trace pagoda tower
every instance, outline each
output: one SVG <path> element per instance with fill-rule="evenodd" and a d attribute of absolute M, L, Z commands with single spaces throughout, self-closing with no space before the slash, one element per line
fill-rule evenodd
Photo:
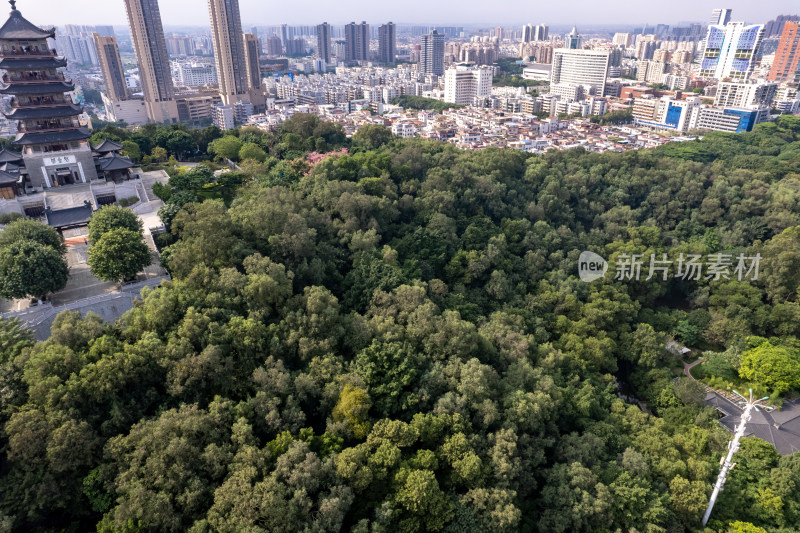
<path fill-rule="evenodd" d="M 80 105 L 76 105 L 68 94 L 75 89 L 60 70 L 68 63 L 51 48 L 46 39 L 55 37 L 55 28 L 40 28 L 25 19 L 16 7 L 16 0 L 10 0 L 12 10 L 8 19 L 0 29 L 0 69 L 5 70 L 0 87 L 0 95 L 11 95 L 10 112 L 5 114 L 6 118 L 18 121 L 18 134 L 14 142 L 21 151 L 24 164 L 19 170 L 24 188 L 43 189 L 79 183 L 87 183 L 98 178 L 92 150 L 88 140 L 91 135 L 88 129 L 80 126 L 77 117 L 84 111 Z"/>

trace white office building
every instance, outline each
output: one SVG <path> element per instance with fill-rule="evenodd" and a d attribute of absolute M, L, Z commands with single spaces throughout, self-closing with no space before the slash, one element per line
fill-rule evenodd
<path fill-rule="evenodd" d="M 106 120 L 113 122 L 123 121 L 130 125 L 136 125 L 145 124 L 149 122 L 146 108 L 144 100 L 140 98 L 135 98 L 123 100 L 111 100 L 105 93 L 101 93 L 102 98 L 106 114 Z"/>
<path fill-rule="evenodd" d="M 702 104 L 700 97 L 690 97 L 684 100 L 677 100 L 669 95 L 659 99 L 648 96 L 635 99 L 633 109 L 634 123 L 661 129 L 670 130 L 684 133 L 692 127 L 692 121 L 695 114 Z"/>
<path fill-rule="evenodd" d="M 751 131 L 755 125 L 769 119 L 769 109 L 765 107 L 761 108 L 756 107 L 747 109 L 730 107 L 723 108 L 702 106 L 698 109 L 692 118 L 691 129 L 706 129 L 714 131 L 721 131 L 733 133 L 738 133 Z"/>
<path fill-rule="evenodd" d="M 493 72 L 492 68 L 488 67 L 471 67 L 460 65 L 448 69 L 445 73 L 445 78 L 444 101 L 450 103 L 461 105 L 469 105 L 473 104 L 476 98 L 482 98 L 491 95 Z"/>
<path fill-rule="evenodd" d="M 745 108 L 755 106 L 762 107 L 764 106 L 769 107 L 775 99 L 778 89 L 778 84 L 774 82 L 754 83 L 720 82 L 717 87 L 714 105 L 718 107 L 732 107 Z"/>
<path fill-rule="evenodd" d="M 709 26 L 704 48 L 700 62 L 699 75 L 706 78 L 725 79 L 730 79 L 734 81 L 744 81 L 748 79 L 753 70 L 756 54 L 764 33 L 764 24 L 746 25 L 742 22 L 729 22 L 724 25 L 713 25 Z"/>
<path fill-rule="evenodd" d="M 709 25 L 719 25 L 724 26 L 730 22 L 732 13 L 732 9 L 719 8 L 712 11 L 712 16 L 709 22 Z"/>
<path fill-rule="evenodd" d="M 234 114 L 233 108 L 228 105 L 219 104 L 212 107 L 212 118 L 213 124 L 223 131 L 231 129 L 235 127 Z"/>
<path fill-rule="evenodd" d="M 195 87 L 218 83 L 217 70 L 213 64 L 185 63 L 173 62 L 173 68 L 174 76 L 179 85 L 190 87 Z"/>
<path fill-rule="evenodd" d="M 416 127 L 413 123 L 409 122 L 394 122 L 392 126 L 391 130 L 393 134 L 398 136 L 402 138 L 408 138 L 415 137 L 417 133 Z"/>
<path fill-rule="evenodd" d="M 254 115 L 254 106 L 250 101 L 245 99 L 233 103 L 232 107 L 234 119 L 235 123 L 240 123 L 242 124 L 247 122 L 250 116 Z"/>
<path fill-rule="evenodd" d="M 667 66 L 664 62 L 644 60 L 646 61 L 639 61 L 637 68 L 637 81 L 648 83 L 662 83 Z"/>
<path fill-rule="evenodd" d="M 559 48 L 554 51 L 552 67 L 551 84 L 551 92 L 554 85 L 579 85 L 583 87 L 586 96 L 594 95 L 603 96 L 608 73 L 610 56 L 609 51 Z"/>

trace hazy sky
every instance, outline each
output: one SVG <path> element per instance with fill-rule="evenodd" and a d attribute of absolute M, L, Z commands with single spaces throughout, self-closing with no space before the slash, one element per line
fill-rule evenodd
<path fill-rule="evenodd" d="M 365 20 L 371 24 L 379 24 L 390 20 L 398 23 L 413 22 L 432 24 L 500 23 L 514 27 L 525 23 L 570 24 L 619 24 L 662 23 L 672 24 L 685 21 L 708 21 L 712 8 L 727 7 L 734 10 L 733 19 L 751 22 L 765 22 L 780 14 L 795 14 L 800 12 L 799 0 L 727 0 L 721 5 L 719 0 L 641 0 L 632 2 L 589 0 L 395 0 L 391 1 L 315 0 L 240 0 L 243 26 L 281 24 L 315 24 L 324 21 L 334 24 Z M 17 6 L 28 19 L 40 25 L 85 24 L 127 24 L 122 0 L 18 0 Z M 208 25 L 207 1 L 203 0 L 159 0 L 164 25 Z"/>

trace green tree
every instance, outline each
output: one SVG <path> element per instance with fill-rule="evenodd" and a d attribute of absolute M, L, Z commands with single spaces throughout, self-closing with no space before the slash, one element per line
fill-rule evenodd
<path fill-rule="evenodd" d="M 169 154 L 165 148 L 160 146 L 157 146 L 152 149 L 151 156 L 154 162 L 163 162 L 167 160 Z"/>
<path fill-rule="evenodd" d="M 4 423 L 10 415 L 20 407 L 24 400 L 26 389 L 22 381 L 23 361 L 19 359 L 23 351 L 33 346 L 33 335 L 32 331 L 22 326 L 16 318 L 8 319 L 0 318 L 0 423 Z"/>
<path fill-rule="evenodd" d="M 764 266 L 763 278 L 769 297 L 777 302 L 796 298 L 800 290 L 800 226 L 785 229 L 781 234 L 775 236 L 763 246 Z"/>
<path fill-rule="evenodd" d="M 33 296 L 44 299 L 48 293 L 59 291 L 65 287 L 69 276 L 68 266 L 62 254 L 54 248 L 29 240 L 20 240 L 0 248 L 0 296 L 7 298 L 23 298 L 29 296 Z"/>
<path fill-rule="evenodd" d="M 262 163 L 266 160 L 267 154 L 260 146 L 254 143 L 244 143 L 239 151 L 238 156 L 239 160 L 243 161 L 248 160 L 253 160 Z"/>
<path fill-rule="evenodd" d="M 386 144 L 392 139 L 393 135 L 389 129 L 381 125 L 372 124 L 360 127 L 353 136 L 353 143 L 368 150 L 375 150 Z"/>
<path fill-rule="evenodd" d="M 134 232 L 141 233 L 142 229 L 142 222 L 135 213 L 129 209 L 115 205 L 108 205 L 103 207 L 94 213 L 89 223 L 89 241 L 94 244 L 98 242 L 107 233 L 115 229 L 125 229 Z"/>
<path fill-rule="evenodd" d="M 22 240 L 33 241 L 48 247 L 52 248 L 59 253 L 63 254 L 66 250 L 62 237 L 55 229 L 40 222 L 32 219 L 19 218 L 7 224 L 0 234 L 0 248 Z"/>
<path fill-rule="evenodd" d="M 108 443 L 107 452 L 117 471 L 114 482 L 119 497 L 116 505 L 110 512 L 116 528 L 126 529 L 126 524 L 134 523 L 147 530 L 170 532 L 186 531 L 196 521 L 204 517 L 213 500 L 214 488 L 220 484 L 226 475 L 231 449 L 229 429 L 215 416 L 193 406 L 184 406 L 178 410 L 169 410 L 152 420 L 144 420 L 134 426 L 128 434 L 116 437 Z"/>
<path fill-rule="evenodd" d="M 364 389 L 345 384 L 339 396 L 339 399 L 332 412 L 332 418 L 337 422 L 346 422 L 356 439 L 361 439 L 365 438 L 370 427 L 368 419 L 368 412 L 371 404 L 370 397 Z"/>
<path fill-rule="evenodd" d="M 367 385 L 370 397 L 374 400 L 375 406 L 384 417 L 412 408 L 419 400 L 413 390 L 421 373 L 421 362 L 419 356 L 408 346 L 396 342 L 384 343 L 374 339 L 371 344 L 358 353 L 355 359 L 355 370 L 364 380 Z"/>
<path fill-rule="evenodd" d="M 94 242 L 89 251 L 88 263 L 94 276 L 106 281 L 118 281 L 135 279 L 137 273 L 152 263 L 152 255 L 150 249 L 144 242 L 140 233 L 122 228 L 116 228 L 105 233 L 98 241 Z"/>
<path fill-rule="evenodd" d="M 753 523 L 738 521 L 734 521 L 729 524 L 729 528 L 726 533 L 768 533 L 766 529 L 752 524 Z"/>
<path fill-rule="evenodd" d="M 243 146 L 242 141 L 237 137 L 230 135 L 226 135 L 211 142 L 208 147 L 208 152 L 220 158 L 225 159 L 238 160 L 240 152 Z"/>
<path fill-rule="evenodd" d="M 142 157 L 142 152 L 138 144 L 132 141 L 127 140 L 122 142 L 123 148 L 122 154 L 130 158 L 135 163 L 140 162 Z"/>
<path fill-rule="evenodd" d="M 780 346 L 773 346 L 768 340 L 758 346 L 743 353 L 739 373 L 741 377 L 764 385 L 778 393 L 782 393 L 800 388 L 800 352 L 795 348 Z"/>
<path fill-rule="evenodd" d="M 439 531 L 453 518 L 453 504 L 447 496 L 441 489 L 434 473 L 429 470 L 403 470 L 397 474 L 395 481 L 400 487 L 395 497 L 397 502 L 406 513 L 399 523 L 399 531 Z"/>
<path fill-rule="evenodd" d="M 173 154 L 174 154 L 177 159 L 181 160 L 185 158 L 185 156 L 195 151 L 197 147 L 194 138 L 189 133 L 178 130 L 176 131 L 172 131 L 168 136 L 166 146 L 167 150 Z"/>

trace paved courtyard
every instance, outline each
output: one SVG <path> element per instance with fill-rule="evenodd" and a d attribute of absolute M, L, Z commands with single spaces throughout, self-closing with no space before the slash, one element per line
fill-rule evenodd
<path fill-rule="evenodd" d="M 92 275 L 88 263 L 88 244 L 86 240 L 88 233 L 88 227 L 64 230 L 63 235 L 67 248 L 66 258 L 70 269 L 70 275 L 66 288 L 50 296 L 51 303 L 55 306 L 69 304 L 76 301 L 118 292 L 121 284 L 114 282 L 105 282 Z M 157 214 L 158 210 L 165 204 L 152 193 L 153 184 L 158 183 L 167 184 L 169 177 L 164 171 L 144 172 L 138 167 L 133 173 L 141 176 L 142 201 L 132 208 L 142 222 L 144 233 L 144 239 L 153 253 L 153 262 L 137 276 L 137 281 L 143 281 L 160 277 L 167 274 L 160 263 L 150 230 L 164 226 Z M 89 185 L 78 184 L 67 188 L 48 191 L 48 202 L 59 208 L 70 207 L 92 198 Z M 0 313 L 22 310 L 31 307 L 30 299 L 8 300 L 0 298 Z"/>

